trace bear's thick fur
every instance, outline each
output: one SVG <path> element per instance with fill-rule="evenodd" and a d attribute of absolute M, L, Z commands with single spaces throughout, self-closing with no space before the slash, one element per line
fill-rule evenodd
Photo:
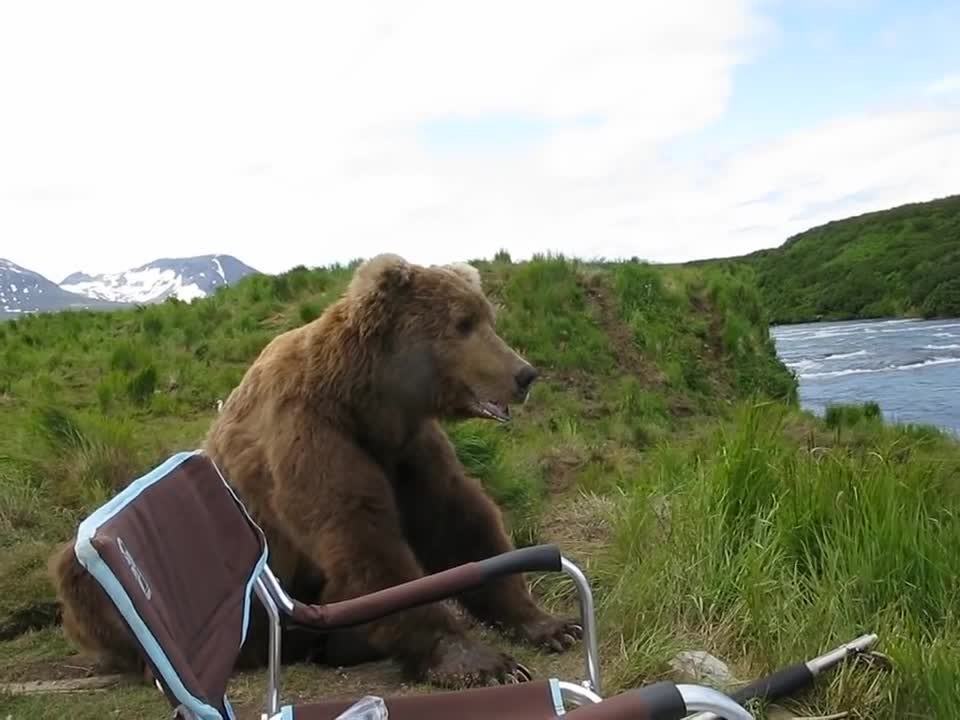
<path fill-rule="evenodd" d="M 347 599 L 513 548 L 498 509 L 476 481 L 467 477 L 438 421 L 479 417 L 506 421 L 510 403 L 523 400 L 538 373 L 496 334 L 494 309 L 483 292 L 478 271 L 469 265 L 421 267 L 394 255 L 380 255 L 360 265 L 343 296 L 313 322 L 273 338 L 226 401 L 208 434 L 204 446 L 269 538 L 271 566 L 287 589 L 302 602 L 319 603 Z M 529 673 L 508 656 L 470 637 L 462 620 L 444 603 L 434 603 L 331 636 L 286 634 L 283 642 L 288 654 L 301 649 L 329 663 L 348 664 L 378 657 L 394 657 L 414 678 L 449 687 L 525 678 Z M 537 606 L 521 576 L 492 583 L 460 599 L 473 617 L 500 627 L 537 646 L 560 651 L 570 647 L 583 632 L 576 623 L 551 616 Z M 82 646 L 120 663 L 130 656 L 128 640 L 112 632 L 70 552 L 52 564 L 59 582 L 67 633 Z M 256 613 L 245 648 L 246 662 L 264 660 L 263 611 Z"/>

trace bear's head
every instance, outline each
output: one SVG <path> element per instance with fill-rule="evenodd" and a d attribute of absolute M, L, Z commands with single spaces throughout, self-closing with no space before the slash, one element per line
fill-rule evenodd
<path fill-rule="evenodd" d="M 495 310 L 484 293 L 478 269 L 466 264 L 427 266 L 413 264 L 396 255 L 384 253 L 362 263 L 356 271 L 344 297 L 350 319 L 369 355 L 375 358 L 374 371 L 378 396 L 425 415 L 450 419 L 486 418 L 504 422 L 510 420 L 510 403 L 524 402 L 538 372 L 500 337 L 495 328 Z"/>

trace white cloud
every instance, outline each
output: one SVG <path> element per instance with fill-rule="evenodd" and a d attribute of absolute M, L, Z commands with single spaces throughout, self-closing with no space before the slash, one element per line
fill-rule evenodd
<path fill-rule="evenodd" d="M 504 246 L 519 258 L 549 248 L 580 255 L 636 255 L 668 260 L 734 252 L 777 243 L 817 215 L 810 208 L 878 186 L 874 201 L 918 199 L 957 183 L 956 113 L 909 112 L 851 118 L 725 160 L 676 164 L 663 159 L 660 150 L 722 117 L 729 101 L 735 68 L 769 29 L 748 0 L 675 0 L 669 3 L 459 2 L 448 1 L 327 3 L 170 2 L 157 5 L 34 1 L 0 8 L 0 215 L 0 254 L 59 279 L 71 270 L 116 271 L 161 256 L 227 251 L 268 272 L 390 250 L 429 262 L 489 255 Z M 431 155 L 418 143 L 417 124 L 438 114 L 524 112 L 562 123 L 587 115 L 607 122 L 558 130 L 541 145 L 514 153 Z M 744 205 L 774 189 L 783 197 Z"/>
<path fill-rule="evenodd" d="M 927 86 L 926 90 L 927 94 L 934 96 L 941 96 L 955 94 L 960 94 L 960 73 L 947 76 L 941 78 Z"/>
<path fill-rule="evenodd" d="M 860 115 L 807 130 L 734 160 L 715 180 L 712 190 L 727 209 L 722 226 L 729 231 L 738 227 L 751 228 L 737 239 L 737 233 L 730 234 L 723 255 L 778 244 L 790 234 L 842 217 L 960 192 L 960 112 L 953 110 L 919 109 Z M 736 203 L 767 194 L 758 200 L 736 207 Z"/>

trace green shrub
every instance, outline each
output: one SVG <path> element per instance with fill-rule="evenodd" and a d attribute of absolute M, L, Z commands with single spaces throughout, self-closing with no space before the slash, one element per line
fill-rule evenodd
<path fill-rule="evenodd" d="M 151 313 L 144 316 L 141 323 L 144 334 L 151 339 L 156 339 L 164 332 L 164 324 L 161 316 L 157 313 Z"/>
<path fill-rule="evenodd" d="M 321 309 L 314 302 L 302 302 L 298 308 L 298 315 L 301 323 L 305 324 L 309 323 L 321 315 Z"/>
<path fill-rule="evenodd" d="M 922 311 L 926 318 L 944 317 L 960 317 L 960 278 L 954 277 L 937 285 L 923 303 Z"/>
<path fill-rule="evenodd" d="M 766 309 L 772 321 L 780 323 L 884 317 L 924 314 L 929 317 L 960 315 L 960 247 L 956 239 L 960 230 L 960 195 L 840 220 L 813 228 L 797 235 L 778 248 L 754 253 L 735 262 L 755 271 Z"/>
<path fill-rule="evenodd" d="M 879 405 L 872 401 L 861 404 L 828 404 L 825 410 L 825 424 L 832 429 L 836 429 L 853 427 L 864 421 L 878 420 L 882 419 L 882 413 Z"/>
<path fill-rule="evenodd" d="M 120 342 L 113 350 L 110 357 L 110 369 L 126 372 L 131 372 L 142 366 L 145 361 L 146 354 L 143 349 L 128 342 Z"/>
<path fill-rule="evenodd" d="M 180 409 L 176 398 L 169 394 L 162 393 L 154 396 L 150 402 L 150 408 L 152 412 L 159 416 L 166 415 L 175 415 Z"/>
<path fill-rule="evenodd" d="M 116 371 L 112 371 L 101 377 L 96 386 L 97 405 L 101 412 L 106 413 L 118 411 L 129 396 L 127 388 L 131 380 L 123 373 Z"/>
<path fill-rule="evenodd" d="M 127 390 L 128 395 L 133 402 L 139 405 L 149 405 L 157 386 L 157 370 L 152 364 L 147 366 L 140 371 L 128 382 Z"/>

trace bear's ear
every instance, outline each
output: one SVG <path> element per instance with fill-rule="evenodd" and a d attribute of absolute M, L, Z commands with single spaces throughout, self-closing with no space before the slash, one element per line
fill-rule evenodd
<path fill-rule="evenodd" d="M 464 279 L 474 288 L 478 291 L 482 292 L 483 290 L 480 272 L 476 267 L 467 263 L 454 263 L 443 266 L 443 267 Z"/>
<path fill-rule="evenodd" d="M 409 286 L 412 281 L 414 267 L 403 258 L 396 254 L 384 253 L 371 258 L 362 263 L 355 272 L 348 288 L 348 294 L 355 299 L 359 299 L 373 293 L 392 293 Z"/>

